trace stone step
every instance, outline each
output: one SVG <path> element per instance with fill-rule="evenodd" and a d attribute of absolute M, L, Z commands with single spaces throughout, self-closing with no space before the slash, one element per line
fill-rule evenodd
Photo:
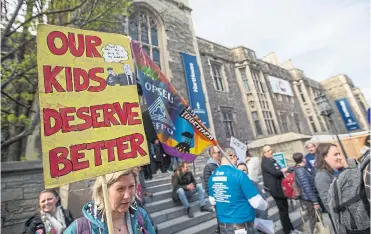
<path fill-rule="evenodd" d="M 147 188 L 152 187 L 158 185 L 169 183 L 171 182 L 171 179 L 172 173 L 162 173 L 167 175 L 166 176 L 157 178 L 154 174 L 154 176 L 152 180 L 147 180 L 145 181 Z M 203 173 L 203 171 L 196 171 L 196 176 L 194 177 L 201 177 Z"/>
<path fill-rule="evenodd" d="M 181 203 L 179 202 L 178 204 L 174 202 L 172 198 L 167 198 L 169 199 L 164 199 L 159 201 L 146 204 L 145 205 L 146 210 L 151 214 L 152 217 L 153 213 L 168 209 L 173 207 L 180 206 Z M 190 202 L 198 200 L 198 199 L 197 195 L 192 195 L 194 196 L 189 197 L 188 201 Z M 209 196 L 205 196 L 206 201 L 208 197 Z"/>
<path fill-rule="evenodd" d="M 194 226 L 191 227 L 175 233 L 176 234 L 213 234 L 217 227 L 217 220 L 218 219 L 214 218 L 210 220 L 198 225 Z"/>
<path fill-rule="evenodd" d="M 303 223 L 300 215 L 299 208 L 297 208 L 297 209 L 289 213 L 289 216 L 292 223 L 295 229 L 301 230 L 302 232 L 302 227 Z M 274 223 L 275 229 L 275 234 L 284 234 L 280 220 L 278 220 Z M 306 220 L 304 211 L 303 214 L 305 220 Z"/>
<path fill-rule="evenodd" d="M 213 234 L 217 227 L 217 219 L 215 218 L 198 225 L 192 226 L 188 228 L 175 233 L 173 234 Z M 282 226 L 280 221 L 277 206 L 273 208 L 269 209 L 269 219 L 274 221 L 275 234 L 283 234 Z M 297 228 L 301 226 L 302 224 L 301 218 L 298 209 L 297 209 L 290 213 L 290 218 L 294 227 Z"/>
<path fill-rule="evenodd" d="M 194 212 L 194 218 L 188 218 L 188 216 L 184 215 L 175 219 L 169 220 L 165 222 L 158 224 L 158 234 L 170 234 L 175 233 L 188 228 L 208 221 L 216 217 L 214 212 L 201 212 L 198 210 Z"/>
<path fill-rule="evenodd" d="M 166 184 L 162 184 L 149 187 L 147 185 L 147 191 L 153 193 L 153 194 L 161 192 L 161 191 L 172 190 L 172 188 L 173 188 L 170 180 L 172 179 L 168 178 L 168 182 Z M 201 184 L 201 179 L 200 177 L 196 177 L 196 182 Z"/>
<path fill-rule="evenodd" d="M 151 213 L 151 216 L 155 223 L 159 224 L 159 223 L 179 217 L 183 215 L 186 215 L 186 212 L 182 205 L 178 205 L 165 210 L 160 210 L 160 211 L 153 213 Z M 191 199 L 194 202 L 190 202 L 190 206 L 191 206 L 193 211 L 199 210 L 200 208 L 199 202 L 197 198 L 197 196 L 198 195 L 194 195 L 196 198 Z M 269 206 L 274 208 L 275 204 L 273 198 L 269 197 L 271 198 L 268 198 Z M 277 207 L 276 209 L 272 214 L 272 219 L 278 219 L 278 213 Z M 207 205 L 211 205 L 208 202 Z"/>

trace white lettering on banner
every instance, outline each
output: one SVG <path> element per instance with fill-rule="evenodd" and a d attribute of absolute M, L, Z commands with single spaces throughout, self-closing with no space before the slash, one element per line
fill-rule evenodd
<path fill-rule="evenodd" d="M 214 183 L 212 187 L 214 193 L 214 197 L 217 202 L 219 202 L 230 203 L 229 198 L 232 196 L 227 194 L 227 189 L 228 191 L 229 187 L 222 183 Z M 214 181 L 214 178 L 213 179 Z"/>
<path fill-rule="evenodd" d="M 159 95 L 161 97 L 166 98 L 169 102 L 173 104 L 174 102 L 174 98 L 171 93 L 170 93 L 165 89 L 158 87 L 157 87 L 153 85 L 148 82 L 145 82 L 145 89 L 152 92 L 153 93 Z"/>
<path fill-rule="evenodd" d="M 220 181 L 218 182 L 222 181 L 226 182 L 227 181 L 227 177 L 225 176 L 220 176 L 218 177 L 214 177 L 213 176 L 212 181 Z"/>
<path fill-rule="evenodd" d="M 153 127 L 154 125 L 155 130 L 159 130 L 166 131 L 168 134 L 173 135 L 174 132 L 173 129 L 172 129 L 168 127 L 164 124 L 157 122 L 153 122 Z"/>
<path fill-rule="evenodd" d="M 161 98 L 162 97 L 158 97 L 148 108 L 149 113 L 151 117 L 152 121 L 159 121 L 162 123 L 166 124 L 175 130 L 175 127 L 167 110 Z"/>
<path fill-rule="evenodd" d="M 193 63 L 188 64 L 190 65 L 191 77 L 191 81 L 192 79 L 193 87 L 192 85 L 193 92 L 198 92 L 197 80 L 195 74 L 194 66 Z"/>
<path fill-rule="evenodd" d="M 349 118 L 350 116 L 349 112 L 347 108 L 347 106 L 346 106 L 344 101 L 340 101 L 340 104 L 344 113 L 345 117 Z"/>

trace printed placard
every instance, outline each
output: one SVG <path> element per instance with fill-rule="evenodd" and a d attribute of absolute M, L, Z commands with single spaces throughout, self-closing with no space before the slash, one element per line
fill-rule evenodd
<path fill-rule="evenodd" d="M 37 36 L 37 51 L 41 124 L 41 133 L 45 187 L 50 188 L 81 180 L 99 176 L 137 166 L 148 164 L 149 160 L 147 143 L 143 125 L 130 46 L 130 40 L 126 36 L 48 25 L 39 25 Z"/>

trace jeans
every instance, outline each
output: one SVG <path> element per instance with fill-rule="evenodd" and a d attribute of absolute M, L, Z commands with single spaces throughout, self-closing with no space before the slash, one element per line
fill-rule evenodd
<path fill-rule="evenodd" d="M 306 216 L 307 216 L 309 223 L 309 230 L 310 234 L 314 234 L 314 230 L 316 225 L 317 220 L 316 217 L 315 208 L 314 210 L 313 204 L 312 202 L 301 200 L 302 204 L 307 212 Z"/>
<path fill-rule="evenodd" d="M 242 231 L 245 231 L 246 234 L 257 234 L 259 233 L 255 227 L 249 227 L 247 226 L 243 229 L 237 229 L 234 227 L 229 227 L 225 228 L 225 227 L 219 225 L 220 229 L 220 234 L 234 234 L 236 229 L 240 231 L 240 233 L 244 233 Z"/>
<path fill-rule="evenodd" d="M 174 170 L 173 166 L 174 168 L 174 164 L 175 162 L 178 168 L 179 166 L 179 162 L 180 164 L 179 159 L 178 157 L 171 157 L 171 161 L 169 166 L 168 169 L 170 171 L 174 171 Z"/>
<path fill-rule="evenodd" d="M 201 207 L 205 205 L 206 204 L 203 186 L 199 184 L 198 183 L 194 189 L 190 191 L 182 189 L 184 188 L 179 188 L 177 191 L 178 196 L 184 207 L 184 208 L 188 208 L 189 206 L 188 198 L 186 197 L 189 197 L 196 193 L 197 193 L 199 198 L 200 204 Z"/>
<path fill-rule="evenodd" d="M 285 234 L 290 234 L 291 231 L 295 229 L 294 228 L 289 217 L 289 212 L 287 199 L 285 198 L 275 198 L 274 196 L 274 199 L 278 208 L 279 212 L 280 220 Z"/>

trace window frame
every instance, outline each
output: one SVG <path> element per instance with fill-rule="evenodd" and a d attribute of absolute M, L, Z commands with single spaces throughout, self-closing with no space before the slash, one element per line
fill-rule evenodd
<path fill-rule="evenodd" d="M 210 69 L 213 82 L 215 90 L 219 92 L 228 92 L 227 89 L 226 83 L 224 77 L 224 64 L 221 63 L 216 61 L 210 60 L 209 61 Z M 217 77 L 214 71 L 214 67 L 218 68 L 219 77 L 218 75 Z M 220 90 L 218 87 L 218 81 L 219 81 L 221 88 Z"/>
<path fill-rule="evenodd" d="M 230 138 L 233 136 L 235 136 L 234 121 L 234 114 L 233 116 L 234 111 L 233 108 L 228 108 L 222 107 L 224 108 L 220 108 L 221 116 L 221 121 L 225 130 L 226 138 Z"/>

